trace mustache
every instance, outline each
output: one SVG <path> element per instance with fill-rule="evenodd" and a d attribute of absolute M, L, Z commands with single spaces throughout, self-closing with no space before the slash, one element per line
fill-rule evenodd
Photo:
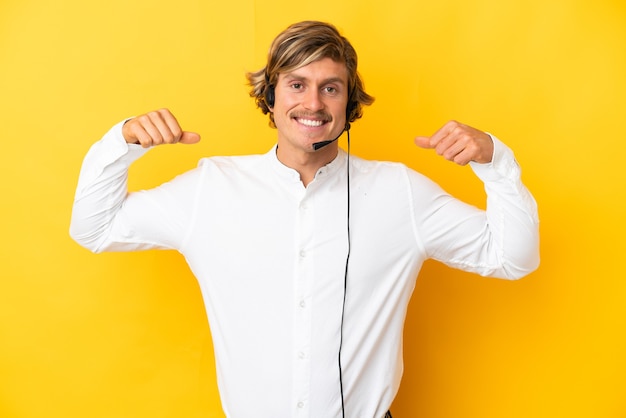
<path fill-rule="evenodd" d="M 289 114 L 289 118 L 311 119 L 316 120 L 321 120 L 327 122 L 332 120 L 332 116 L 328 113 L 324 111 L 309 112 L 299 111 L 294 111 Z"/>

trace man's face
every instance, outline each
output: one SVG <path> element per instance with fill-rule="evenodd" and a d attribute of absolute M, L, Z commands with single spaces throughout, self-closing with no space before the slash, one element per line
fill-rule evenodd
<path fill-rule="evenodd" d="M 288 73 L 280 73 L 278 79 L 275 90 L 275 101 L 273 109 L 274 121 L 278 131 L 278 145 L 281 152 L 313 152 L 313 143 L 336 139 L 344 129 L 346 124 L 346 110 L 348 98 L 348 79 L 346 66 L 329 58 L 324 58 Z"/>

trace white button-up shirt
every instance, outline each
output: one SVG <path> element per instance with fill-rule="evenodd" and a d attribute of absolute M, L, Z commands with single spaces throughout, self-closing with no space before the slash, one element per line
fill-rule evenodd
<path fill-rule="evenodd" d="M 203 158 L 198 167 L 155 189 L 127 194 L 126 176 L 129 165 L 147 151 L 138 146 L 125 144 L 118 124 L 86 155 L 77 188 L 70 235 L 93 252 L 150 249 L 174 249 L 183 254 L 200 284 L 214 344 L 220 394 L 226 416 L 238 418 L 318 417 L 340 417 L 343 395 L 346 417 L 380 417 L 385 414 L 398 390 L 402 372 L 402 330 L 408 303 L 420 268 L 426 259 L 433 258 L 454 267 L 484 275 L 514 279 L 533 271 L 538 265 L 538 225 L 535 201 L 520 181 L 520 171 L 511 151 L 496 138 L 493 163 L 471 166 L 484 183 L 488 195 L 486 212 L 452 198 L 430 180 L 401 164 L 368 161 L 340 152 L 336 159 L 318 172 L 314 180 L 305 189 L 297 172 L 279 163 L 274 149 L 264 155 Z M 350 185 L 348 190 L 346 169 L 350 163 Z M 342 332 L 341 371 L 338 361 Z M 348 192 L 350 196 L 349 235 L 348 230 Z"/>

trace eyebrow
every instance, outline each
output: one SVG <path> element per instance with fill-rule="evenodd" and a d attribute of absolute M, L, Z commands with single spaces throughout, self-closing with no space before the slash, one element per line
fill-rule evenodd
<path fill-rule="evenodd" d="M 298 80 L 309 81 L 309 78 L 306 77 L 302 75 L 297 74 L 294 70 L 294 72 L 286 73 L 284 73 L 284 79 L 294 79 Z M 326 79 L 322 80 L 323 81 L 319 84 L 325 84 L 334 83 L 344 85 L 348 84 L 340 77 L 338 76 L 335 77 L 330 77 Z"/>

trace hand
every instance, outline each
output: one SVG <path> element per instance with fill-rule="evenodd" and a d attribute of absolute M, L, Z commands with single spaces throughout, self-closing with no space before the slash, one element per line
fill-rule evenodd
<path fill-rule="evenodd" d="M 168 109 L 160 109 L 136 117 L 127 121 L 122 128 L 122 133 L 127 143 L 138 144 L 145 148 L 157 145 L 178 143 L 189 144 L 194 144 L 200 141 L 200 135 L 194 132 L 183 131 L 178 123 L 176 119 Z"/>
<path fill-rule="evenodd" d="M 494 148 L 493 141 L 489 135 L 479 130 L 455 121 L 450 121 L 430 137 L 423 136 L 419 136 L 415 138 L 416 145 L 428 149 L 435 149 L 438 155 L 442 156 L 446 159 L 463 166 L 472 161 L 480 163 L 487 163 L 491 162 Z"/>

